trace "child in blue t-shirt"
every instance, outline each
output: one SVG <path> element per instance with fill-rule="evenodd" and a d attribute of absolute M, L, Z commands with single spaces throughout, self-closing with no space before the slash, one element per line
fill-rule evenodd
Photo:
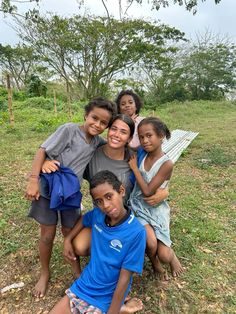
<path fill-rule="evenodd" d="M 98 173 L 94 176 L 90 182 L 90 193 L 97 207 L 80 218 L 80 229 L 87 227 L 92 228 L 91 254 L 90 262 L 83 271 L 81 275 L 66 292 L 66 295 L 55 305 L 49 314 L 80 313 L 115 314 L 120 313 L 121 306 L 130 290 L 132 281 L 132 274 L 135 272 L 141 274 L 143 266 L 146 242 L 146 233 L 144 228 L 133 215 L 130 210 L 124 207 L 123 202 L 123 198 L 125 194 L 125 189 L 122 184 L 112 172 L 106 170 Z M 71 243 L 74 235 L 71 233 L 65 238 L 64 242 Z"/>
<path fill-rule="evenodd" d="M 33 294 L 37 297 L 43 297 L 45 294 L 50 275 L 49 266 L 58 218 L 60 218 L 62 233 L 64 236 L 68 234 L 80 217 L 80 208 L 70 209 L 69 208 L 63 211 L 57 211 L 50 209 L 50 199 L 46 198 L 40 189 L 39 184 L 39 175 L 43 164 L 46 158 L 55 161 L 50 163 L 50 168 L 48 172 L 58 170 L 58 163 L 71 169 L 75 174 L 81 183 L 84 171 L 92 156 L 98 146 L 105 142 L 99 135 L 109 126 L 115 112 L 113 103 L 101 97 L 92 99 L 85 108 L 84 123 L 80 125 L 76 123 L 67 123 L 61 126 L 41 145 L 36 154 L 33 163 L 32 168 L 27 187 L 26 194 L 26 198 L 32 201 L 29 216 L 37 221 L 40 225 L 40 233 L 39 250 L 41 269 L 40 278 L 35 286 Z M 75 274 L 80 273 L 78 263 L 73 263 L 73 267 Z"/>

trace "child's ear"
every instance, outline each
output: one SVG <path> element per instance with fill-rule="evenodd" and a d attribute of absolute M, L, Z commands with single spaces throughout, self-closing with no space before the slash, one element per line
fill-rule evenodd
<path fill-rule="evenodd" d="M 122 184 L 120 187 L 120 190 L 119 191 L 123 198 L 125 195 L 125 188 Z"/>

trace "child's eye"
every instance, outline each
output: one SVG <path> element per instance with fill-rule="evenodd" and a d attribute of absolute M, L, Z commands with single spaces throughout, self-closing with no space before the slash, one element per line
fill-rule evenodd
<path fill-rule="evenodd" d="M 111 194 L 107 194 L 106 197 L 107 200 L 111 200 L 112 199 L 112 195 Z"/>
<path fill-rule="evenodd" d="M 108 124 L 108 122 L 106 121 L 101 121 L 101 124 L 105 126 L 109 125 Z"/>
<path fill-rule="evenodd" d="M 102 201 L 98 199 L 99 200 L 95 200 L 95 204 L 98 206 L 100 206 L 102 203 Z"/>

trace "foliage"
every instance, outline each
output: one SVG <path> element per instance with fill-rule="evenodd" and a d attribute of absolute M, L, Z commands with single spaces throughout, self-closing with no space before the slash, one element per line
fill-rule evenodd
<path fill-rule="evenodd" d="M 3 73 L 8 72 L 13 80 L 13 85 L 19 90 L 24 86 L 31 73 L 33 73 L 35 69 L 34 65 L 35 65 L 37 61 L 37 57 L 34 52 L 32 48 L 24 45 L 19 44 L 15 47 L 12 47 L 9 45 L 4 46 L 0 43 L 0 66 Z"/>
<path fill-rule="evenodd" d="M 40 79 L 37 75 L 33 74 L 32 73 L 27 81 L 27 92 L 30 98 L 31 97 L 38 97 L 42 96 L 46 97 L 47 88 L 46 86 Z"/>
<path fill-rule="evenodd" d="M 150 0 L 149 2 L 148 0 L 147 2 L 151 4 L 151 8 L 154 9 L 159 10 L 161 6 L 162 7 L 166 7 L 173 3 L 181 6 L 184 5 L 187 10 L 191 11 L 195 14 L 197 11 L 197 6 L 200 0 L 172 0 L 174 1 L 166 0 Z M 2 0 L 1 2 L 0 11 L 4 12 L 5 14 L 7 13 L 15 15 L 19 14 L 18 12 L 18 8 L 15 3 L 17 1 L 11 0 Z M 33 18 L 37 17 L 38 13 L 38 11 L 35 7 L 31 10 L 27 11 L 24 17 L 27 18 Z M 146 1 L 142 0 L 126 0 L 127 8 L 131 6 L 134 1 L 140 4 L 144 3 Z M 105 7 L 108 17 L 109 17 L 109 13 L 106 5 L 105 2 L 101 0 L 101 4 Z M 86 0 L 78 0 L 78 4 L 81 5 L 87 2 Z M 18 0 L 17 2 L 18 6 L 19 4 L 27 2 L 27 0 Z M 39 0 L 28 0 L 28 2 L 34 2 L 37 4 L 41 1 Z M 222 0 L 214 0 L 216 5 L 217 4 Z M 121 7 L 121 0 L 119 0 L 119 7 Z M 201 0 L 203 2 L 207 0 Z"/>
<path fill-rule="evenodd" d="M 223 99 L 226 93 L 234 89 L 236 85 L 236 64 L 235 60 L 236 54 L 236 49 L 235 45 L 227 42 L 220 42 L 219 40 L 215 42 L 208 40 L 190 44 L 186 47 L 180 47 L 179 51 L 177 51 L 175 57 L 170 58 L 164 65 L 161 72 L 159 68 L 147 72 L 152 86 L 148 94 L 148 98 L 153 102 L 154 98 L 157 103 L 163 103 L 170 102 L 174 100 L 184 101 L 187 100 L 198 100 L 202 99 L 209 100 L 216 100 Z"/>
<path fill-rule="evenodd" d="M 69 89 L 76 85 L 82 92 L 81 99 L 90 98 L 99 94 L 106 93 L 108 85 L 112 78 L 119 73 L 126 71 L 132 71 L 134 67 L 142 63 L 149 64 L 151 67 L 155 65 L 164 63 L 169 52 L 174 51 L 171 42 L 176 42 L 183 39 L 183 33 L 174 28 L 169 27 L 158 23 L 151 23 L 140 20 L 127 20 L 119 21 L 102 17 L 90 17 L 74 16 L 68 19 L 53 15 L 54 16 L 39 17 L 35 20 L 18 21 L 20 26 L 19 35 L 33 47 L 40 56 L 42 61 L 47 64 L 56 72 L 58 76 L 64 79 Z"/>

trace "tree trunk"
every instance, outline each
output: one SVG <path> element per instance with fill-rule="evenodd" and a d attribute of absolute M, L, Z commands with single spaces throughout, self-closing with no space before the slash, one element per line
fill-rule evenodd
<path fill-rule="evenodd" d="M 54 100 L 54 113 L 57 114 L 57 107 L 56 98 L 56 94 L 55 90 L 53 90 Z"/>
<path fill-rule="evenodd" d="M 72 116 L 71 105 L 71 101 L 70 88 L 69 83 L 70 82 L 66 81 L 66 85 L 67 99 L 67 105 L 69 118 L 73 117 Z"/>
<path fill-rule="evenodd" d="M 7 74 L 7 82 L 8 98 L 8 106 L 10 121 L 10 125 L 14 126 L 14 116 L 13 112 L 12 99 L 12 92 L 10 80 L 10 76 L 11 75 Z"/>

